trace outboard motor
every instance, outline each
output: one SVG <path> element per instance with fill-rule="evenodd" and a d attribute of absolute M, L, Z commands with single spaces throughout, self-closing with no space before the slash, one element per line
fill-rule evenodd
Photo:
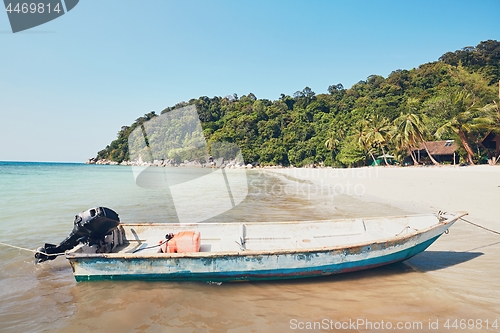
<path fill-rule="evenodd" d="M 109 234 L 118 227 L 120 221 L 117 213 L 109 208 L 101 207 L 96 207 L 83 212 L 75 216 L 74 227 L 69 236 L 58 245 L 50 244 L 46 243 L 43 247 L 38 248 L 35 254 L 35 263 L 56 259 L 57 255 L 73 248 L 81 243 L 91 246 L 96 245 L 100 248 L 104 243 L 105 236 Z"/>

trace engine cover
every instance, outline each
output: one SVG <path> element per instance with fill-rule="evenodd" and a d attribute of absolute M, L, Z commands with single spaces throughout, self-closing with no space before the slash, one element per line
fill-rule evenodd
<path fill-rule="evenodd" d="M 36 263 L 54 259 L 58 256 L 52 254 L 59 254 L 71 249 L 81 243 L 92 245 L 98 245 L 104 241 L 104 237 L 116 229 L 120 222 L 118 214 L 114 211 L 108 208 L 102 207 L 96 207 L 83 212 L 75 216 L 74 225 L 73 229 L 69 236 L 58 245 L 45 243 L 44 247 L 40 247 L 35 255 Z"/>

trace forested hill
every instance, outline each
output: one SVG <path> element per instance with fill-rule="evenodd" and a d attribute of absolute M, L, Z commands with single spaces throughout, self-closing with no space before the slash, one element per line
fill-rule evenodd
<path fill-rule="evenodd" d="M 443 54 L 438 61 L 424 64 L 410 70 L 395 69 L 387 78 L 377 75 L 372 75 L 347 89 L 339 82 L 328 87 L 328 93 L 317 94 L 307 87 L 290 95 L 283 94 L 276 100 L 259 99 L 252 93 L 240 97 L 236 95 L 211 98 L 204 96 L 166 108 L 162 113 L 191 104 L 196 105 L 207 142 L 225 141 L 238 143 L 246 163 L 258 163 L 262 165 L 286 165 L 303 166 L 309 164 L 318 164 L 336 166 L 359 166 L 369 164 L 373 157 L 388 152 L 401 160 L 422 140 L 453 139 L 461 146 L 459 152 L 463 161 L 477 162 L 484 151 L 479 142 L 491 130 L 498 131 L 500 118 L 498 108 L 498 83 L 500 79 L 500 41 L 487 40 L 475 46 Z M 157 115 L 153 111 L 139 118 L 130 126 L 123 126 L 116 139 L 98 153 L 98 158 L 121 162 L 129 159 L 127 139 L 131 131 L 139 125 Z"/>

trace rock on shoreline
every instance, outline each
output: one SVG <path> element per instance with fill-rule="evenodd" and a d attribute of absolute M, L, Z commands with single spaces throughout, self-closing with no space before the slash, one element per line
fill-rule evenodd
<path fill-rule="evenodd" d="M 91 164 L 108 165 L 118 165 L 119 163 L 117 162 L 105 159 L 97 159 L 97 157 L 93 158 L 89 158 L 85 163 L 86 164 Z"/>
<path fill-rule="evenodd" d="M 186 161 L 179 163 L 172 159 L 160 160 L 155 160 L 152 162 L 145 162 L 141 160 L 116 162 L 106 159 L 99 159 L 96 157 L 88 159 L 84 164 L 109 165 L 134 166 L 145 166 L 168 167 L 188 167 L 209 168 L 213 166 L 215 167 L 243 169 L 273 169 L 294 168 L 294 166 L 292 165 L 285 167 L 281 165 L 271 165 L 263 166 L 256 162 L 245 164 L 235 160 L 225 160 L 222 158 L 216 159 L 212 162 L 203 163 L 197 160 L 193 161 L 184 160 Z M 311 164 L 303 166 L 302 168 L 332 168 L 330 167 L 326 167 L 321 163 L 319 164 Z"/>
<path fill-rule="evenodd" d="M 184 167 L 207 168 L 214 167 L 221 168 L 251 169 L 254 168 L 259 167 L 258 164 L 246 164 L 239 162 L 236 160 L 228 160 L 226 161 L 222 158 L 217 159 L 210 163 L 202 163 L 196 160 L 194 161 L 190 161 L 186 160 L 182 163 L 178 163 L 174 160 L 170 159 L 164 160 L 155 160 L 152 162 L 145 162 L 141 160 L 137 161 L 123 161 L 120 163 L 106 159 L 99 159 L 97 157 L 89 158 L 84 164 L 109 165 L 136 166 L 144 166 L 167 167 Z"/>

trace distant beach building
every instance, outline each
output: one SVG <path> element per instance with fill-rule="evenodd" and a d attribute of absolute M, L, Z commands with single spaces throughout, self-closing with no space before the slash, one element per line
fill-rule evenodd
<path fill-rule="evenodd" d="M 436 161 L 440 163 L 444 163 L 459 164 L 459 157 L 456 153 L 458 146 L 453 140 L 443 140 L 441 141 L 435 141 L 425 142 L 426 145 L 429 152 Z M 413 151 L 413 153 L 419 163 L 422 162 L 430 162 L 430 160 L 423 144 L 424 143 L 420 143 L 419 147 Z"/>
<path fill-rule="evenodd" d="M 500 155 L 500 135 L 496 134 L 491 131 L 481 140 L 481 145 L 487 150 L 488 158 L 497 157 Z"/>

